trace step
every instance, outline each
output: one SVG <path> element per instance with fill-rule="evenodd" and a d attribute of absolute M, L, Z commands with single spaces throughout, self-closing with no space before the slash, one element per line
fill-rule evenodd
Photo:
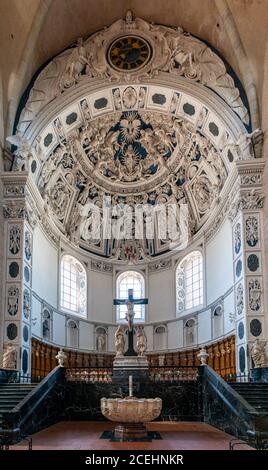
<path fill-rule="evenodd" d="M 38 384 L 28 384 L 24 383 L 26 384 L 2 384 L 0 385 L 0 389 L 18 388 L 18 389 L 21 388 L 31 388 L 36 386 Z"/>

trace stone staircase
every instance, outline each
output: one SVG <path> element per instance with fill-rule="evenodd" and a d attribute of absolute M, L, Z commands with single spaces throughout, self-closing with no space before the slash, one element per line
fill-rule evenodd
<path fill-rule="evenodd" d="M 33 383 L 27 384 L 29 383 L 7 383 L 3 384 L 0 384 L 0 429 L 2 428 L 3 422 L 3 412 L 11 411 L 16 405 L 20 402 L 34 389 L 37 384 Z"/>
<path fill-rule="evenodd" d="M 230 383 L 233 389 L 240 395 L 253 407 L 260 412 L 268 413 L 268 383 L 251 383 L 253 382 L 247 383 L 237 382 L 235 383 Z"/>

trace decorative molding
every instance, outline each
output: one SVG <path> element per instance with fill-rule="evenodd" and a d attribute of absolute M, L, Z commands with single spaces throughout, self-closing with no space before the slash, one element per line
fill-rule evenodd
<path fill-rule="evenodd" d="M 102 261 L 91 261 L 91 269 L 94 271 L 102 272 L 108 274 L 112 274 L 113 272 L 113 266 L 110 264 L 106 263 Z"/>
<path fill-rule="evenodd" d="M 150 274 L 151 273 L 158 272 L 164 270 L 170 269 L 172 265 L 172 260 L 170 259 L 165 260 L 165 259 L 152 264 L 151 262 L 148 266 Z"/>
<path fill-rule="evenodd" d="M 86 40 L 78 39 L 76 46 L 66 50 L 51 60 L 38 76 L 34 84 L 20 119 L 19 129 L 24 133 L 40 110 L 60 94 L 75 87 L 79 83 L 85 81 L 96 81 L 97 78 L 118 83 L 133 81 L 137 83 L 142 79 L 157 76 L 160 72 L 176 77 L 183 77 L 190 82 L 199 82 L 221 96 L 246 124 L 250 123 L 248 112 L 241 99 L 239 93 L 221 58 L 208 47 L 205 43 L 185 32 L 181 27 L 173 28 L 150 23 L 140 18 L 134 19 L 131 13 L 125 20 L 119 19 L 110 26 L 92 35 Z M 133 35 L 146 42 L 153 51 L 143 67 L 134 68 L 129 70 L 127 61 L 120 70 L 107 58 L 107 51 L 115 39 L 121 36 L 132 37 Z M 99 108 L 104 107 L 105 101 L 100 101 L 95 105 Z M 119 103 L 126 102 L 126 98 L 117 97 Z M 84 113 L 89 112 L 84 105 Z M 76 119 L 75 114 L 70 120 Z"/>

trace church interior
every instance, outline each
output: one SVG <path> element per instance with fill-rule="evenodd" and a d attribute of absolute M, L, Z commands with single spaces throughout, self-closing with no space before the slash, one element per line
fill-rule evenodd
<path fill-rule="evenodd" d="M 50 0 L 0 0 L 0 293 L 0 450 L 84 450 L 134 449 L 145 450 L 262 450 L 268 448 L 268 290 L 267 264 L 268 254 L 268 224 L 266 148 L 268 144 L 268 19 L 267 0 Z"/>

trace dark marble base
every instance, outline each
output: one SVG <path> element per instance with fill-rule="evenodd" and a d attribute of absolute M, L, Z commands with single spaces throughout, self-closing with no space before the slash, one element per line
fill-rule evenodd
<path fill-rule="evenodd" d="M 159 432 L 155 431 L 148 431 L 146 436 L 144 437 L 132 438 L 128 437 L 118 438 L 120 437 L 115 437 L 114 432 L 114 431 L 104 431 L 100 437 L 100 439 L 106 439 L 110 441 L 111 442 L 152 442 L 152 440 L 161 440 L 162 438 L 161 434 Z"/>
<path fill-rule="evenodd" d="M 133 380 L 133 395 L 138 398 L 153 398 L 158 397 L 162 399 L 162 409 L 161 414 L 158 420 L 169 421 L 203 421 L 201 398 L 197 382 L 183 382 L 175 384 L 169 383 L 157 383 L 137 381 Z M 68 420 L 95 421 L 106 421 L 100 410 L 100 401 L 102 397 L 111 398 L 123 398 L 128 396 L 128 382 L 120 380 L 122 382 L 106 384 L 89 384 L 85 383 L 75 384 L 70 382 L 66 384 L 65 407 L 65 413 L 64 418 Z"/>
<path fill-rule="evenodd" d="M 2 369 L 0 369 L 0 383 L 17 382 L 18 380 L 18 371 L 14 370 Z"/>
<path fill-rule="evenodd" d="M 253 382 L 259 382 L 268 383 L 268 367 L 263 367 L 265 368 L 254 368 L 252 372 L 252 378 Z"/>
<path fill-rule="evenodd" d="M 123 382 L 128 383 L 129 379 L 129 376 L 132 376 L 133 380 L 133 381 L 137 381 L 141 382 L 148 381 L 149 377 L 149 373 L 148 370 L 140 369 L 114 369 L 113 372 L 112 379 L 113 383 L 121 383 Z"/>

